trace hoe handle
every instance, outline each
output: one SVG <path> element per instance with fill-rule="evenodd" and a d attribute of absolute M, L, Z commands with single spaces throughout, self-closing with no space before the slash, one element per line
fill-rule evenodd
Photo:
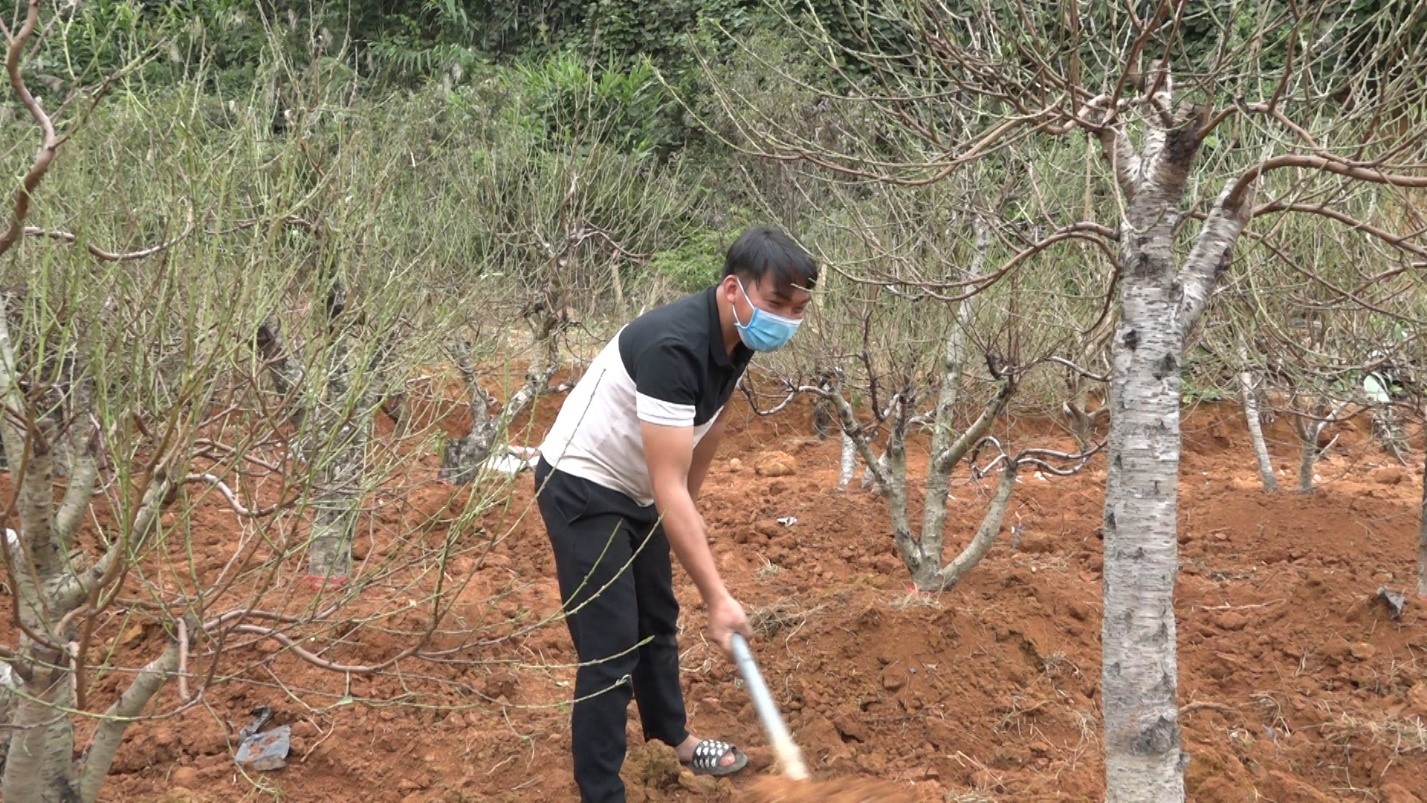
<path fill-rule="evenodd" d="M 752 698 L 755 708 L 786 775 L 794 780 L 807 780 L 809 775 L 800 750 L 792 739 L 765 683 L 745 639 L 736 633 L 731 636 L 732 650 L 739 670 Z"/>

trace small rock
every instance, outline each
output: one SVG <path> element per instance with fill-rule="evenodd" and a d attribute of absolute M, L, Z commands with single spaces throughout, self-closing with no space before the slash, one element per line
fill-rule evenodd
<path fill-rule="evenodd" d="M 1367 661 L 1374 657 L 1376 653 L 1376 648 L 1371 644 L 1364 642 L 1353 644 L 1350 650 L 1352 657 L 1360 661 Z"/>
<path fill-rule="evenodd" d="M 834 725 L 826 717 L 814 715 L 807 718 L 803 726 L 795 730 L 794 739 L 803 746 L 805 757 L 810 766 L 829 767 L 853 755 L 853 750 L 843 742 Z"/>
<path fill-rule="evenodd" d="M 743 467 L 742 461 L 738 458 L 733 458 L 729 460 L 728 465 L 729 470 L 736 473 L 742 471 Z"/>
<path fill-rule="evenodd" d="M 778 477 L 791 476 L 797 473 L 797 460 L 783 451 L 771 451 L 759 455 L 755 464 L 755 473 L 764 477 Z"/>
<path fill-rule="evenodd" d="M 197 786 L 200 782 L 199 774 L 196 768 L 192 767 L 179 767 L 172 772 L 170 779 L 171 784 L 175 787 L 190 788 Z"/>

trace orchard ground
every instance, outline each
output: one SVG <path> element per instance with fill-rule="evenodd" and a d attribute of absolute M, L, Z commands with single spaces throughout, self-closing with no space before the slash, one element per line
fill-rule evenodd
<path fill-rule="evenodd" d="M 911 595 L 879 495 L 858 487 L 837 491 L 838 442 L 812 438 L 806 404 L 760 418 L 737 396 L 728 437 L 710 472 L 701 501 L 723 576 L 755 620 L 755 655 L 816 778 L 886 781 L 912 800 L 1087 800 L 1103 793 L 1099 681 L 1104 454 L 1078 476 L 1058 479 L 1024 471 L 997 544 L 959 586 L 938 596 Z M 1427 604 L 1413 595 L 1421 476 L 1375 448 L 1365 418 L 1347 425 L 1319 469 L 1319 489 L 1307 498 L 1296 493 L 1297 448 L 1282 418 L 1267 431 L 1285 490 L 1269 496 L 1260 488 L 1240 409 L 1218 403 L 1187 408 L 1180 492 L 1179 669 L 1188 794 L 1198 801 L 1427 800 Z M 411 661 L 378 676 L 342 675 L 303 663 L 270 640 L 253 641 L 223 665 L 251 665 L 179 715 L 131 727 L 101 798 L 107 800 L 461 801 L 574 800 L 567 736 L 572 654 L 559 607 L 552 563 L 526 471 L 515 479 L 510 503 L 483 516 L 485 532 L 507 535 L 487 551 L 480 535 L 446 567 L 447 582 L 461 588 L 432 648 L 460 649 L 442 662 Z M 681 772 L 669 748 L 643 743 L 632 706 L 626 775 L 632 801 L 770 799 L 772 753 L 734 666 L 704 639 L 696 591 L 676 569 L 685 621 L 682 660 L 692 730 L 740 743 L 754 760 L 734 779 L 711 780 Z M 453 520 L 467 492 L 436 480 L 438 454 L 414 456 L 402 492 L 365 517 L 356 549 L 361 563 L 389 553 L 383 525 L 426 518 Z M 274 709 L 274 723 L 293 725 L 292 753 L 281 771 L 241 774 L 232 760 L 236 734 L 258 705 Z M 416 613 L 362 629 L 327 655 L 347 663 L 378 662 L 398 652 L 422 621 Z M 974 482 L 962 466 L 953 480 L 947 559 L 974 533 L 995 478 Z M 195 554 L 220 566 L 237 537 L 234 514 L 212 495 L 194 511 Z M 1074 448 L 1054 423 L 1020 419 L 999 428 L 1018 444 Z M 154 627 L 118 636 L 117 655 L 155 655 L 163 637 Z M 542 399 L 524 436 L 533 442 L 549 426 L 560 398 Z M 1376 596 L 1381 586 L 1408 592 L 1407 610 L 1397 619 Z M 912 476 L 925 466 L 925 439 L 908 446 Z M 459 435 L 469 420 L 455 414 L 440 421 L 445 432 Z M 172 709 L 178 690 L 170 682 L 160 702 Z"/>

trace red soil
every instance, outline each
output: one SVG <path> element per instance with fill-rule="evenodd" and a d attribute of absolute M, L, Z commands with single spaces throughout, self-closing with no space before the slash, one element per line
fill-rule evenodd
<path fill-rule="evenodd" d="M 681 772 L 667 747 L 643 744 L 632 707 L 627 771 L 631 801 L 1089 800 L 1103 794 L 1099 683 L 1103 456 L 1074 478 L 1023 477 L 996 546 L 959 586 L 935 598 L 909 594 L 880 497 L 857 488 L 836 491 L 837 442 L 810 440 L 806 407 L 759 419 L 740 403 L 701 500 L 722 572 L 760 628 L 753 651 L 816 780 L 797 784 L 778 777 L 760 725 L 734 666 L 703 638 L 697 594 L 680 572 L 686 697 L 695 733 L 735 740 L 753 756 L 748 771 L 718 781 Z M 1261 492 L 1238 410 L 1204 405 L 1187 417 L 1180 503 L 1182 573 L 1177 588 L 1180 690 L 1192 800 L 1427 800 L 1427 625 L 1415 595 L 1397 620 L 1375 598 L 1380 585 L 1411 592 L 1421 494 L 1420 477 L 1377 451 L 1359 427 L 1345 426 L 1313 496 Z M 224 681 L 175 718 L 135 724 L 121 749 L 102 799 L 354 801 L 573 800 L 566 708 L 573 675 L 567 632 L 559 621 L 540 623 L 558 606 L 551 560 L 525 472 L 516 479 L 511 504 L 483 514 L 486 532 L 509 534 L 493 546 L 469 524 L 445 576 L 461 588 L 433 647 L 466 647 L 443 662 L 409 660 L 376 675 L 345 675 L 313 667 L 259 639 L 223 660 Z M 470 492 L 435 481 L 436 456 L 426 455 L 402 488 L 363 527 L 359 552 L 367 562 L 391 552 L 382 527 L 434 516 L 428 539 L 440 544 Z M 285 769 L 245 777 L 233 764 L 234 736 L 257 705 L 275 709 L 274 723 L 294 726 L 293 750 Z M 419 608 L 355 630 L 328 657 L 352 663 L 379 662 L 397 653 L 425 619 Z M 975 531 L 994 479 L 974 483 L 959 470 L 949 504 L 947 560 Z M 212 498 L 196 510 L 195 551 L 220 564 L 237 538 L 233 514 Z M 1066 448 L 1069 440 L 1050 424 L 1020 422 L 1009 428 L 1016 442 Z M 773 448 L 796 458 L 794 475 L 765 479 L 753 467 Z M 1282 422 L 1269 431 L 1280 466 L 1293 472 L 1298 464 L 1288 429 Z M 353 610 L 399 605 L 405 589 L 370 590 Z M 156 630 L 129 634 L 134 655 L 155 654 L 162 636 Z M 553 416 L 553 399 L 539 409 L 531 441 Z M 910 446 L 913 473 L 926 463 L 921 443 Z M 172 710 L 178 693 L 170 683 L 159 702 Z M 94 693 L 107 696 L 118 683 L 105 680 Z"/>

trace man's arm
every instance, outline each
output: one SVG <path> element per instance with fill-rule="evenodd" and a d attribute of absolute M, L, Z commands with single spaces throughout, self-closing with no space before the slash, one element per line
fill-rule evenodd
<path fill-rule="evenodd" d="M 725 417 L 721 411 L 709 430 L 694 449 L 687 482 L 690 499 L 697 500 L 703 482 L 723 436 Z"/>
<path fill-rule="evenodd" d="M 707 538 L 706 524 L 694 505 L 692 494 L 694 453 L 692 427 L 660 425 L 641 421 L 644 448 L 657 508 L 662 516 L 664 529 L 674 553 L 697 587 L 708 611 L 710 636 L 727 652 L 731 652 L 730 636 L 735 631 L 751 638 L 752 634 L 744 611 L 724 585 L 714 562 Z"/>

